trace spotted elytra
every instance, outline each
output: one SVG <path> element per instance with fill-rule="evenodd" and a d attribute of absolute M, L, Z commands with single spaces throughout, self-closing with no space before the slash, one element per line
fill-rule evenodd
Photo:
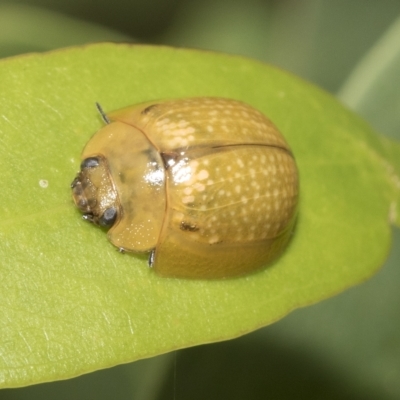
<path fill-rule="evenodd" d="M 271 121 L 259 111 L 244 103 L 229 99 L 200 97 L 152 102 L 132 106 L 103 116 L 107 124 L 92 137 L 83 150 L 81 168 L 71 186 L 75 203 L 84 214 L 84 218 L 98 225 L 108 227 L 108 240 L 122 251 L 149 254 L 149 265 L 160 275 L 173 277 L 196 278 L 226 278 L 250 273 L 269 263 L 282 253 L 292 233 L 295 220 L 298 196 L 298 173 L 293 155 L 286 141 Z"/>

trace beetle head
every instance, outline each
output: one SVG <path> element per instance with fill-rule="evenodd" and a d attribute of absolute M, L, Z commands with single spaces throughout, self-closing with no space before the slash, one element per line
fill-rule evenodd
<path fill-rule="evenodd" d="M 117 194 L 110 176 L 108 164 L 104 158 L 100 156 L 85 158 L 81 164 L 81 169 L 71 184 L 73 198 L 76 205 L 83 214 L 83 218 L 97 225 L 110 228 L 116 222 L 119 213 L 118 198 Z"/>

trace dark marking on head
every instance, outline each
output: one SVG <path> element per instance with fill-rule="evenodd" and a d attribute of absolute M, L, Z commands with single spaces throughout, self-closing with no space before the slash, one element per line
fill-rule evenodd
<path fill-rule="evenodd" d="M 199 228 L 196 224 L 192 224 L 184 221 L 181 221 L 180 225 L 180 229 L 184 231 L 195 232 L 199 230 Z"/>

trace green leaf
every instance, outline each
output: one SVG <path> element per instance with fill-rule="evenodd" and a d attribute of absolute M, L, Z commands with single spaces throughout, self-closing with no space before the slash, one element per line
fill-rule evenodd
<path fill-rule="evenodd" d="M 7 59 L 0 62 L 0 78 L 3 83 L 0 118 L 0 170 L 2 175 L 0 239 L 0 381 L 2 387 L 13 387 L 60 379 L 202 343 L 230 339 L 278 320 L 295 308 L 318 302 L 370 277 L 385 260 L 390 244 L 390 221 L 400 225 L 399 204 L 400 144 L 375 134 L 368 125 L 318 88 L 265 64 L 239 57 L 197 51 L 158 47 L 103 44 Z M 285 135 L 296 156 L 301 176 L 301 196 L 298 223 L 289 249 L 275 264 L 256 274 L 229 280 L 185 280 L 161 278 L 148 270 L 144 256 L 122 255 L 107 241 L 105 233 L 82 220 L 72 201 L 69 186 L 78 169 L 80 152 L 89 138 L 103 124 L 93 104 L 98 100 L 107 111 L 147 100 L 201 95 L 230 97 L 248 102 L 268 115 Z"/>

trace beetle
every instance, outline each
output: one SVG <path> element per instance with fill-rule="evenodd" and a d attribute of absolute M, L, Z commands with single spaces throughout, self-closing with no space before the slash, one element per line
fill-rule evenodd
<path fill-rule="evenodd" d="M 149 265 L 159 274 L 168 277 L 211 279 L 234 277 L 252 272 L 276 259 L 284 250 L 292 234 L 296 216 L 299 187 L 298 172 L 294 157 L 286 141 L 275 125 L 261 112 L 249 105 L 237 100 L 212 97 L 192 98 L 154 101 L 131 106 L 107 115 L 100 109 L 106 124 L 89 141 L 83 149 L 81 168 L 71 185 L 74 201 L 86 220 L 107 228 L 109 241 L 123 252 L 149 253 Z"/>

